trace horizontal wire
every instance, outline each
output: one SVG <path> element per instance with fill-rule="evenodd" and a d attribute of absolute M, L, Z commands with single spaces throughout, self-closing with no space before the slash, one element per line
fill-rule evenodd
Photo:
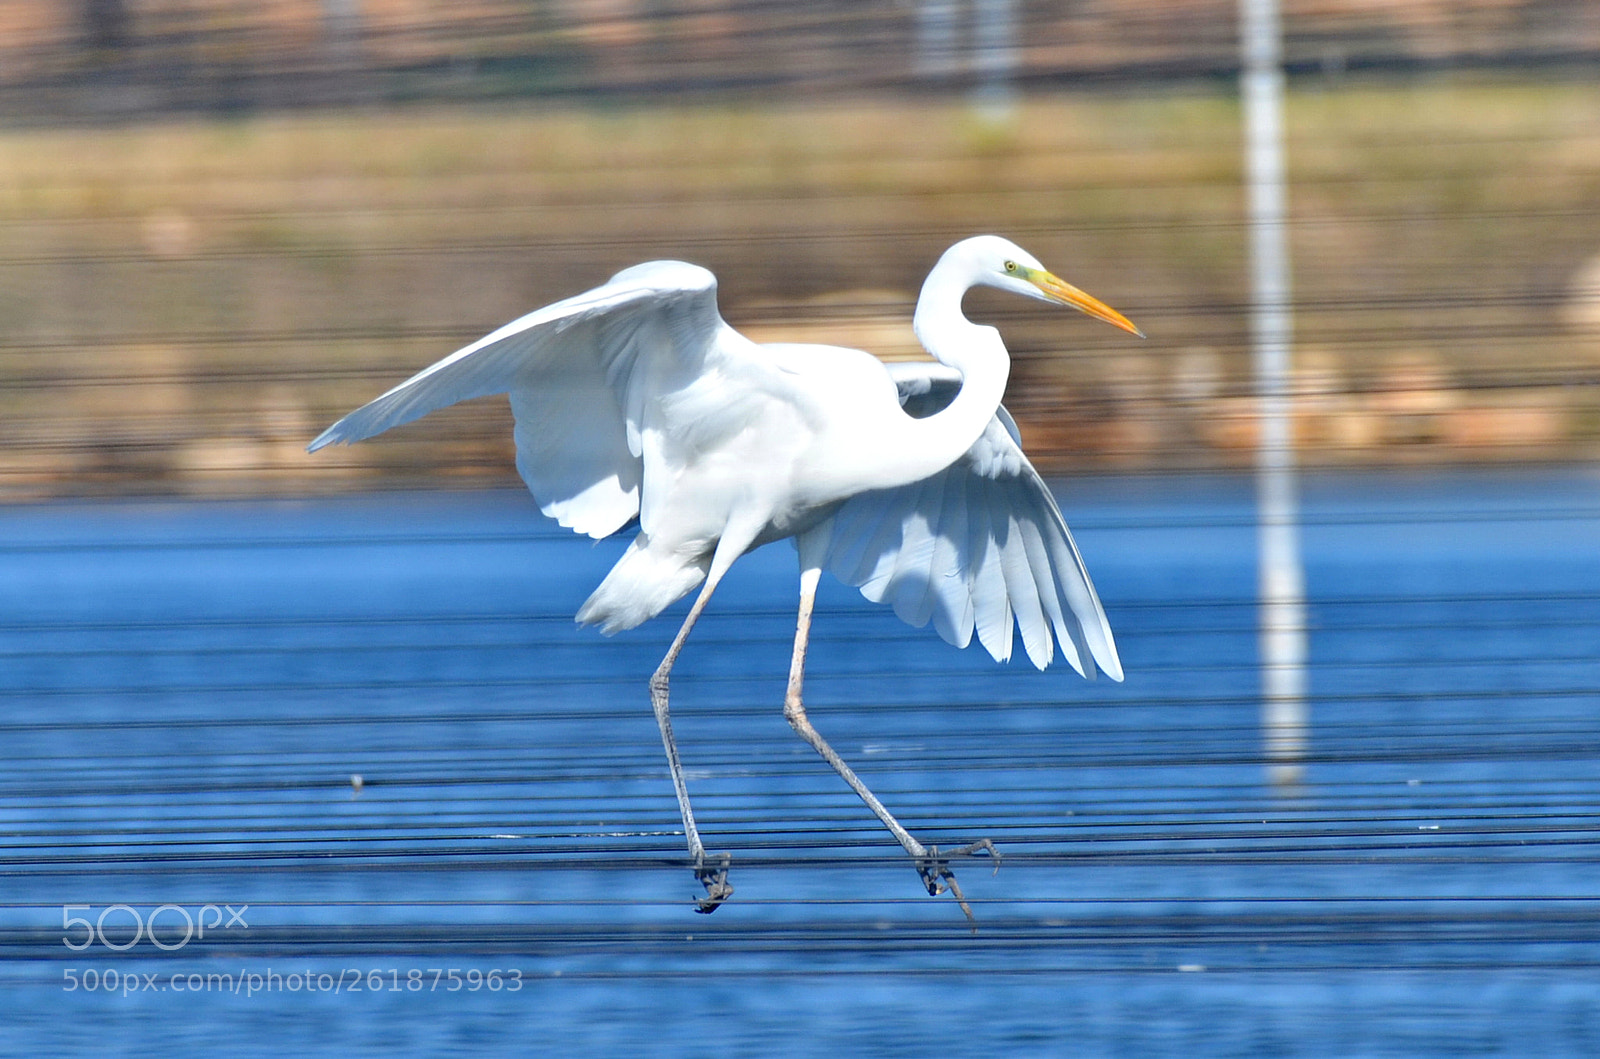
<path fill-rule="evenodd" d="M 638 716 L 638 710 L 595 711 L 575 709 L 563 713 L 519 711 L 483 715 L 446 713 L 397 716 L 374 722 L 371 717 L 226 720 L 181 718 L 170 721 L 105 720 L 69 722 L 57 728 L 49 722 L 31 722 L 39 730 L 138 730 L 147 728 L 343 726 L 381 724 L 434 724 L 487 719 L 520 722 L 550 720 L 588 720 Z M 263 692 L 391 691 L 440 690 L 512 690 L 532 686 L 529 680 L 408 680 L 282 685 L 187 685 L 179 687 L 105 687 L 28 690 L 27 695 L 57 701 L 74 697 L 100 699 L 114 696 L 126 699 L 170 696 L 177 692 L 214 696 L 231 693 L 257 695 Z M 1566 685 L 1546 688 L 1415 690 L 1383 690 L 1333 693 L 1313 691 L 1304 698 L 1311 707 L 1480 703 L 1543 700 L 1556 703 L 1600 695 L 1600 686 Z M 819 716 L 913 714 L 943 711 L 980 714 L 1028 708 L 1067 712 L 1104 709 L 1107 704 L 1085 701 L 1012 697 L 998 702 L 876 702 L 869 705 L 812 703 L 807 707 Z M 1254 708 L 1260 704 L 1256 694 L 1174 694 L 1168 695 L 1125 695 L 1115 699 L 1116 710 L 1160 710 L 1176 706 L 1205 709 Z M 767 715 L 776 707 L 762 703 L 732 707 L 698 705 L 685 711 L 685 716 L 700 719 Z M 734 683 L 738 678 L 699 678 L 704 683 Z"/>
<path fill-rule="evenodd" d="M 0 555 L 90 552 L 151 552 L 201 550 L 350 548 L 431 545 L 477 545 L 546 542 L 585 543 L 568 532 L 537 524 L 518 530 L 459 530 L 448 532 L 387 531 L 317 535 L 281 534 L 180 535 L 157 538 L 121 537 L 93 540 L 10 540 L 0 543 Z M 1320 511 L 1312 498 L 1297 521 L 1304 527 L 1383 526 L 1600 521 L 1600 507 L 1501 508 L 1452 510 Z M 1071 519 L 1078 531 L 1094 530 L 1252 528 L 1257 524 L 1252 513 L 1107 518 L 1090 515 Z M 1500 594 L 1460 597 L 1465 600 L 1506 598 Z"/>
<path fill-rule="evenodd" d="M 1517 666 L 1525 675 L 1539 667 L 1596 667 L 1600 661 L 1584 646 L 1561 649 L 1551 645 L 1538 652 L 1509 650 L 1505 655 L 1474 651 L 1470 657 L 1329 658 L 1314 654 L 1303 664 L 1306 673 L 1350 675 L 1423 670 L 1440 675 Z M 64 649 L 28 648 L 0 652 L 0 661 L 117 663 L 169 661 L 195 663 L 224 658 L 278 664 L 329 658 L 329 648 L 317 645 L 180 646 L 153 648 L 140 645 L 123 648 Z M 470 644 L 348 644 L 338 651 L 344 658 L 403 658 L 412 665 L 431 656 L 480 658 L 490 652 L 522 657 L 554 644 L 534 640 Z M 468 681 L 416 678 L 412 684 L 430 687 L 627 687 L 644 681 L 648 667 L 639 663 L 635 672 L 596 677 L 575 674 Z M 249 691 L 331 689 L 334 685 L 286 678 L 279 683 L 250 682 L 233 685 L 148 684 L 131 679 L 119 690 L 180 694 L 195 690 Z M 1254 672 L 1252 665 L 1234 662 L 1207 663 L 1179 660 L 1168 663 L 1141 662 L 1140 673 L 1149 680 L 1180 672 L 1198 677 L 1235 672 Z M 104 693 L 110 685 L 0 683 L 0 696 Z M 1124 648 L 1149 637 L 1185 636 L 1191 649 L 1207 635 L 1237 637 L 1254 635 L 1255 630 L 1243 629 L 1203 632 L 1177 628 L 1121 636 Z M 755 674 L 720 676 L 695 673 L 687 664 L 680 677 L 681 684 L 725 683 L 759 679 Z M 775 635 L 701 644 L 708 650 L 721 646 L 747 648 L 788 644 L 789 638 Z M 808 678 L 815 684 L 861 676 L 854 668 L 836 669 L 822 663 L 809 668 Z M 1572 685 L 1507 689 L 1508 697 L 1572 692 Z M 926 638 L 876 636 L 837 643 L 904 643 L 922 646 Z M 1600 628 L 1600 622 L 1553 626 L 1534 623 L 1513 628 Z M 1312 624 L 1310 630 L 1324 635 L 1362 631 Z M 875 673 L 888 681 L 919 675 L 917 671 Z M 982 679 L 974 674 L 951 672 L 950 679 Z M 372 682 L 366 686 L 374 690 L 405 682 Z"/>
<path fill-rule="evenodd" d="M 539 761 L 593 748 L 605 751 L 600 760 L 620 760 L 615 732 L 593 730 L 586 738 L 564 733 L 556 746 L 536 736 L 523 743 L 497 731 L 467 736 L 458 728 L 485 723 L 500 729 L 509 724 L 536 731 L 552 719 L 526 713 L 484 720 L 470 715 L 442 714 L 415 720 L 410 716 L 329 721 L 327 727 L 404 727 L 409 731 L 415 723 L 454 723 L 459 730 L 439 737 L 427 747 L 362 748 L 372 761 L 400 755 L 407 761 L 471 759 L 475 763 L 506 757 Z M 1361 741 L 1381 739 L 1443 740 L 1469 747 L 1488 734 L 1506 738 L 1558 734 L 1578 739 L 1600 729 L 1565 710 L 1545 717 L 1523 715 L 1505 720 L 1416 719 L 1412 720 L 1322 717 L 1317 726 L 1319 741 L 1336 745 L 1346 738 Z M 1070 731 L 1075 749 L 1142 741 L 1155 746 L 1175 740 L 1204 739 L 1222 745 L 1255 737 L 1262 725 L 1231 720 L 1180 723 L 1171 719 L 1131 726 L 1120 718 L 1101 720 L 1082 711 L 1071 715 Z M 970 754 L 970 761 L 986 760 L 989 752 L 965 749 L 973 735 L 988 730 L 984 724 L 950 725 L 947 709 L 912 710 L 902 706 L 898 713 L 926 713 L 945 728 L 940 734 L 910 733 L 897 737 L 902 741 L 915 740 L 916 752 L 937 757 L 929 748 L 946 742 Z M 108 752 L 80 746 L 55 755 L 35 752 L 14 767 L 21 770 L 55 761 L 166 760 L 192 757 L 188 752 L 131 749 Z M 772 735 L 755 739 L 743 728 L 734 736 L 697 738 L 698 745 L 718 748 L 717 753 L 758 758 L 767 745 L 796 746 L 783 726 L 768 726 Z M 310 757 L 333 760 L 349 753 L 348 749 L 272 747 L 253 753 L 230 747 L 228 768 L 243 768 L 253 758 L 299 766 Z M 219 727 L 202 719 L 179 718 L 138 722 L 137 728 L 155 732 Z M 67 722 L 44 725 L 8 725 L 9 732 L 82 732 L 86 725 Z M 253 740 L 259 728 L 323 726 L 317 718 L 302 725 L 233 723 L 226 726 Z M 638 707 L 597 718 L 604 720 L 627 720 L 643 716 L 643 700 Z M 719 715 L 762 719 L 776 716 L 774 707 Z M 1017 716 L 1024 707 L 1014 704 L 985 710 L 979 717 L 1000 713 Z M 833 715 L 848 714 L 863 718 L 883 715 L 880 709 L 826 711 Z M 1059 714 L 1050 702 L 1027 705 L 1035 713 Z M 122 731 L 126 725 L 91 723 L 94 729 Z M 593 715 L 577 711 L 563 719 L 590 721 Z M 709 715 L 695 711 L 687 716 L 709 720 Z"/>
<path fill-rule="evenodd" d="M 50 635 L 119 632 L 338 630 L 383 630 L 422 627 L 455 628 L 497 625 L 573 627 L 573 616 L 563 611 L 499 611 L 470 613 L 426 612 L 328 617 L 315 614 L 197 617 L 141 616 L 124 619 L 44 617 L 23 622 L 0 622 L 0 633 Z M 1396 608 L 1451 608 L 1451 627 L 1467 630 L 1518 627 L 1523 623 L 1586 626 L 1600 621 L 1597 617 L 1527 617 L 1487 620 L 1460 613 L 1459 607 L 1567 606 L 1600 602 L 1600 593 L 1578 590 L 1531 593 L 1510 591 L 1488 594 L 1409 593 L 1388 590 L 1368 596 L 1336 596 L 1319 593 L 1307 602 L 1319 616 L 1318 627 L 1329 631 L 1437 628 L 1438 616 L 1426 613 L 1410 621 L 1397 617 L 1385 622 L 1354 621 L 1337 613 L 1341 610 L 1381 608 L 1388 614 Z M 1127 599 L 1112 603 L 1115 613 L 1138 616 L 1141 623 L 1130 630 L 1131 635 L 1155 635 L 1172 628 L 1149 624 L 1146 615 L 1168 613 L 1236 613 L 1253 617 L 1256 599 L 1200 596 L 1165 600 Z M 734 622 L 777 620 L 792 621 L 793 606 L 767 607 L 744 605 L 705 613 L 707 629 Z M 829 614 L 830 621 L 878 622 L 885 611 L 856 606 Z M 898 624 L 873 632 L 873 640 L 926 640 L 926 631 L 903 629 Z M 1252 633 L 1254 623 L 1247 626 L 1175 626 L 1192 635 Z M 709 631 L 696 637 L 697 644 L 745 642 Z M 858 638 L 847 638 L 819 628 L 814 642 L 857 642 Z M 606 641 L 590 641 L 595 650 L 605 646 Z"/>
<path fill-rule="evenodd" d="M 1590 835 L 1598 831 L 1592 815 L 1512 811 L 1468 813 L 1476 805 L 1404 808 L 1359 814 L 1330 812 L 1307 823 L 1281 823 L 1263 806 L 1254 815 L 1240 808 L 1235 819 L 1217 820 L 1218 813 L 1190 817 L 1181 813 L 1133 812 L 1103 817 L 1091 810 L 1072 810 L 1069 818 L 1050 821 L 1036 816 L 1012 816 L 984 807 L 961 811 L 929 810 L 907 802 L 906 822 L 919 828 L 985 832 L 1005 842 L 1070 852 L 1085 842 L 1181 843 L 1227 841 L 1244 850 L 1267 840 L 1320 841 L 1365 834 L 1393 839 L 1418 848 L 1435 848 L 1441 840 L 1467 834 L 1523 835 L 1531 839 L 1516 844 L 1530 854 L 1538 852 L 1540 833 Z M 369 846 L 393 849 L 396 842 L 422 850 L 463 848 L 545 854 L 560 852 L 555 840 L 585 840 L 584 850 L 618 849 L 625 840 L 653 839 L 668 853 L 682 853 L 682 829 L 673 815 L 669 788 L 662 788 L 648 807 L 655 816 L 638 816 L 625 826 L 571 821 L 544 823 L 514 815 L 487 815 L 480 824 L 435 825 L 416 822 L 343 830 L 287 829 L 303 838 L 282 837 L 273 828 L 244 825 L 235 842 L 226 823 L 188 827 L 81 829 L 43 834 L 50 842 L 7 842 L 9 851 L 81 846 L 80 838 L 96 849 L 145 848 L 146 842 L 230 849 L 256 844 L 290 847 L 331 843 L 358 851 Z M 719 836 L 739 835 L 768 847 L 798 841 L 829 847 L 846 836 L 869 847 L 894 848 L 892 843 L 862 811 L 820 803 L 816 811 L 792 818 L 739 814 L 728 799 L 710 799 L 705 804 L 722 806 L 711 820 Z M 1203 834 L 1205 826 L 1223 829 Z M 124 842 L 118 836 L 145 840 Z"/>
<path fill-rule="evenodd" d="M 640 898 L 628 899 L 588 896 L 565 899 L 516 898 L 475 898 L 463 895 L 460 899 L 426 899 L 338 898 L 307 900 L 272 898 L 251 900 L 252 909 L 396 908 L 411 909 L 589 907 L 602 908 L 635 907 L 681 908 L 682 900 Z M 1363 894 L 1336 895 L 1316 894 L 1242 895 L 1227 897 L 1228 902 L 1243 905 L 1347 905 L 1357 907 L 1366 904 L 1429 905 L 1491 905 L 1533 902 L 1566 905 L 1600 904 L 1600 896 L 1543 892 L 1492 894 L 1458 894 L 1442 891 L 1436 893 L 1391 895 Z M 991 905 L 1019 903 L 1043 906 L 1149 906 L 1150 898 L 1118 895 L 1069 896 L 1055 895 L 1032 895 L 1024 899 L 977 899 Z M 750 904 L 819 906 L 860 905 L 865 907 L 914 905 L 921 903 L 918 898 L 884 897 L 837 898 L 796 896 L 780 898 L 749 898 Z M 1173 895 L 1160 898 L 1161 904 L 1178 907 L 1214 905 L 1218 899 L 1210 896 Z M 0 909 L 41 909 L 55 911 L 58 902 L 0 901 Z M 93 908 L 113 902 L 90 902 Z M 205 899 L 187 903 L 204 905 Z M 136 906 L 151 902 L 131 902 Z"/>

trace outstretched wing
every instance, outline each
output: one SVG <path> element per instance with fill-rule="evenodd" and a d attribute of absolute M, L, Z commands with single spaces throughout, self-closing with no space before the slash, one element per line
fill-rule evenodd
<path fill-rule="evenodd" d="M 310 452 L 332 443 L 356 442 L 468 398 L 508 392 L 516 422 L 517 468 L 545 514 L 568 527 L 599 539 L 619 530 L 639 513 L 644 407 L 650 396 L 685 384 L 706 370 L 706 360 L 725 354 L 715 341 L 724 324 L 716 307 L 716 279 L 709 271 L 684 262 L 660 261 L 627 268 L 600 287 L 530 313 L 454 353 L 336 422 L 310 444 Z"/>
<path fill-rule="evenodd" d="M 901 619 L 919 628 L 931 620 L 942 638 L 959 648 L 969 645 L 973 632 L 997 662 L 1010 659 L 1014 627 L 1019 630 L 1029 659 L 1041 670 L 1051 662 L 1056 642 L 1073 668 L 1092 679 L 1098 667 L 1116 681 L 1123 677 L 1111 629 L 1074 541 L 1051 492 L 1021 450 L 1014 421 L 1002 406 L 974 446 L 948 469 L 908 486 L 856 495 L 836 510 L 826 562 L 829 571 L 873 601 L 891 605 Z M 908 412 L 925 416 L 946 404 L 960 384 L 959 374 L 935 364 L 899 364 L 889 366 Z"/>

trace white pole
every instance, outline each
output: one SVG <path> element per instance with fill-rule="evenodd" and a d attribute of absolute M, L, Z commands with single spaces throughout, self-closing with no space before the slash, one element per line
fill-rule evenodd
<path fill-rule="evenodd" d="M 920 78 L 938 82 L 947 81 L 959 72 L 957 49 L 958 23 L 959 19 L 958 0 L 921 0 L 916 10 L 916 43 L 915 72 Z"/>
<path fill-rule="evenodd" d="M 1015 0 L 974 0 L 973 12 L 974 16 L 975 70 L 977 77 L 974 99 L 980 115 L 988 120 L 998 122 L 1009 120 L 1014 116 L 1016 100 L 1015 76 L 1019 58 L 1016 37 L 1016 21 Z"/>
<path fill-rule="evenodd" d="M 1277 0 L 1240 0 L 1243 105 L 1252 292 L 1251 328 L 1260 435 L 1257 463 L 1259 634 L 1262 675 L 1262 723 L 1270 776 L 1275 783 L 1292 784 L 1300 778 L 1308 731 L 1304 578 L 1300 555 L 1291 408 L 1292 307 L 1286 221 L 1281 30 Z"/>

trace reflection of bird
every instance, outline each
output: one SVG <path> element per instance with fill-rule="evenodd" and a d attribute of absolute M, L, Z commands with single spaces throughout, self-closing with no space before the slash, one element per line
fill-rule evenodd
<path fill-rule="evenodd" d="M 931 894 L 957 887 L 943 856 L 910 835 L 812 727 L 801 702 L 801 687 L 814 594 L 824 567 L 917 627 L 931 620 L 945 641 L 966 647 L 974 633 L 996 661 L 1010 658 L 1014 622 L 1032 663 L 1046 667 L 1056 645 L 1080 674 L 1123 676 L 1109 625 L 1058 506 L 1019 446 L 1016 426 L 1001 404 L 1010 361 L 997 330 L 967 321 L 960 302 L 968 288 L 983 285 L 1064 304 L 1139 335 L 1124 316 L 1052 275 L 1024 250 L 997 236 L 979 236 L 952 245 L 927 278 L 915 310 L 914 331 L 939 363 L 884 364 L 861 351 L 821 345 L 754 345 L 720 319 L 711 272 L 682 262 L 651 262 L 621 271 L 603 286 L 531 313 L 448 357 L 335 423 L 309 446 L 361 440 L 463 399 L 508 391 L 514 414 L 518 469 L 546 515 L 577 532 L 604 538 L 638 521 L 635 540 L 576 615 L 610 633 L 636 626 L 702 586 L 650 685 L 697 879 L 708 891 L 698 910 L 712 912 L 730 893 L 726 854 L 710 867 L 696 827 L 668 717 L 668 675 L 693 625 L 735 558 L 764 543 L 793 536 L 801 559 L 799 618 L 784 713 L 792 727 L 836 769 L 908 851 Z M 987 839 L 955 852 L 995 851 Z"/>

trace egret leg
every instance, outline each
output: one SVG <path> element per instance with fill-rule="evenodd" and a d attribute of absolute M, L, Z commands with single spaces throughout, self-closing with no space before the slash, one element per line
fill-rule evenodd
<path fill-rule="evenodd" d="M 797 627 L 783 714 L 791 726 L 846 782 L 889 830 L 912 858 L 929 894 L 935 896 L 950 891 L 969 921 L 975 923 L 972 912 L 948 864 L 947 857 L 986 851 L 998 866 L 999 854 L 990 840 L 984 839 L 944 854 L 936 847 L 926 847 L 906 830 L 851 768 L 827 742 L 809 721 L 802 699 L 804 669 L 815 596 L 821 573 L 821 550 L 826 544 L 825 536 L 806 534 L 799 538 L 802 565 Z"/>
<path fill-rule="evenodd" d="M 723 853 L 714 866 L 707 864 L 707 856 L 696 825 L 671 725 L 669 706 L 669 682 L 670 672 L 693 626 L 709 600 L 721 575 L 715 571 L 707 579 L 664 658 L 652 676 L 649 684 L 653 707 L 661 734 L 684 827 L 689 853 L 696 878 L 706 888 L 706 896 L 698 902 L 696 912 L 710 914 L 735 891 L 727 879 L 731 856 Z"/>

